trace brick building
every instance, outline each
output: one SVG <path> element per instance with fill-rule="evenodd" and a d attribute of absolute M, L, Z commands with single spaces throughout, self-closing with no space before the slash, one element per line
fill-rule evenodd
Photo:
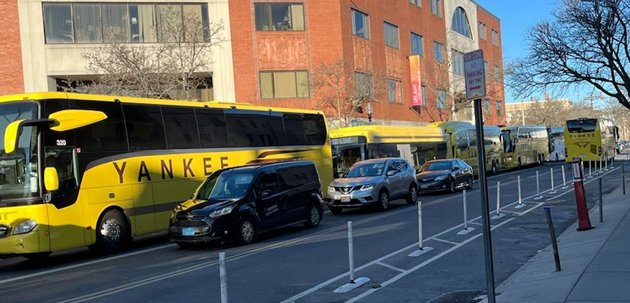
<path fill-rule="evenodd" d="M 167 11 L 181 14 L 194 13 L 205 20 L 223 23 L 222 42 L 213 47 L 211 67 L 203 71 L 212 77 L 211 95 L 217 100 L 250 102 L 267 105 L 324 109 L 332 118 L 334 109 L 321 106 L 322 89 L 314 84 L 320 67 L 343 62 L 342 79 L 367 80 L 375 94 L 370 100 L 360 100 L 362 112 L 354 115 L 356 120 L 367 120 L 367 103 L 371 108 L 373 122 L 390 124 L 412 124 L 451 119 L 472 120 L 471 104 L 460 99 L 463 88 L 463 54 L 474 49 L 483 48 L 487 67 L 488 96 L 484 103 L 487 124 L 505 124 L 500 20 L 472 0 L 395 0 L 389 1 L 367 0 L 150 0 L 5 0 L 0 5 L 0 23 L 6 30 L 1 35 L 0 72 L 1 94 L 9 93 L 56 90 L 60 80 L 70 78 L 93 79 L 81 52 L 103 43 L 104 30 L 114 28 L 127 35 L 122 43 L 160 43 L 154 32 L 159 28 L 160 14 Z M 412 56 L 419 59 L 419 66 L 410 63 Z"/>

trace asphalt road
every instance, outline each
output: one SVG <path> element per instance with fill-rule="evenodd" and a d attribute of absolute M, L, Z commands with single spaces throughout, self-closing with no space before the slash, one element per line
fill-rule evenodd
<path fill-rule="evenodd" d="M 340 215 L 326 214 L 319 228 L 309 229 L 299 226 L 282 229 L 262 236 L 256 243 L 246 246 L 216 245 L 196 250 L 184 250 L 160 237 L 137 240 L 129 251 L 109 256 L 97 256 L 86 250 L 78 250 L 54 254 L 45 261 L 36 262 L 17 257 L 0 260 L 0 302 L 220 302 L 218 252 L 226 252 L 229 302 L 474 302 L 486 292 L 486 281 L 481 219 L 479 182 L 467 194 L 468 225 L 472 231 L 466 234 L 459 234 L 464 228 L 462 193 L 421 195 L 423 217 L 424 249 L 432 249 L 419 257 L 408 257 L 409 253 L 418 249 L 417 206 L 407 205 L 403 200 L 395 201 L 389 211 L 360 210 L 346 211 Z M 549 245 L 549 235 L 542 206 L 551 205 L 557 235 L 574 224 L 576 213 L 569 165 L 565 166 L 568 189 L 560 189 L 562 179 L 560 162 L 541 166 L 493 176 L 488 179 L 491 216 L 496 216 L 496 182 L 501 181 L 501 217 L 492 219 L 493 260 L 496 286 L 503 281 L 539 250 Z M 349 220 L 353 221 L 356 276 L 371 279 L 366 285 L 344 294 L 333 293 L 336 288 L 348 282 L 348 250 L 346 225 Z M 621 186 L 621 172 L 618 163 L 603 175 L 604 194 Z M 585 180 L 589 206 L 595 205 L 598 189 L 597 178 Z M 517 178 L 520 174 L 524 208 L 514 208 L 518 199 Z M 536 171 L 538 171 L 543 198 L 536 201 Z M 553 168 L 557 193 L 551 194 L 550 168 Z M 550 260 L 550 271 L 554 271 L 554 262 Z M 590 218 L 595 226 L 598 218 Z"/>

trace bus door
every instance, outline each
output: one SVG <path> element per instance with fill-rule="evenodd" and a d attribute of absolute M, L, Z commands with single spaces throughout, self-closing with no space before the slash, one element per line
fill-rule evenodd
<path fill-rule="evenodd" d="M 76 147 L 65 146 L 66 141 L 60 138 L 57 142 L 58 146 L 48 146 L 44 148 L 44 167 L 54 167 L 57 171 L 59 182 L 59 189 L 49 194 L 49 201 L 47 205 L 50 229 L 51 248 L 53 251 L 71 248 L 85 245 L 86 224 L 85 211 L 82 203 L 77 203 L 80 183 L 78 169 L 78 160 Z"/>

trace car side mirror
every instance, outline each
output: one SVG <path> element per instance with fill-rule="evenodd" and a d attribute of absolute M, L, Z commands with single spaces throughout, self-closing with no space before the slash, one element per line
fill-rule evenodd
<path fill-rule="evenodd" d="M 387 176 L 392 176 L 396 174 L 396 170 L 391 170 L 387 171 Z"/>

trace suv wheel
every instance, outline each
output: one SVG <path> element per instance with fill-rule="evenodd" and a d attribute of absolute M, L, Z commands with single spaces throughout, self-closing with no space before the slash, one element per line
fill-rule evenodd
<path fill-rule="evenodd" d="M 321 213 L 317 207 L 313 205 L 311 205 L 307 214 L 307 220 L 305 224 L 308 227 L 315 227 L 319 226 L 320 223 L 322 218 Z"/>
<path fill-rule="evenodd" d="M 385 210 L 389 208 L 389 197 L 387 192 L 385 191 L 381 191 L 379 195 L 379 207 L 381 210 Z"/>
<path fill-rule="evenodd" d="M 407 201 L 408 204 L 413 204 L 417 201 L 418 193 L 417 188 L 415 184 L 411 184 L 409 190 Z"/>

